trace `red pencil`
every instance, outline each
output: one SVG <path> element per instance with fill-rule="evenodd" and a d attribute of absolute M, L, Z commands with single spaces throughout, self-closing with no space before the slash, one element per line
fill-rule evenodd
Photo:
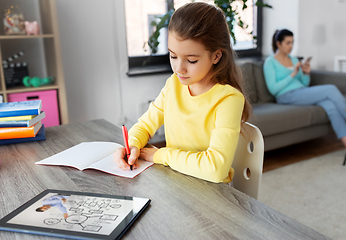
<path fill-rule="evenodd" d="M 130 151 L 128 141 L 128 133 L 127 129 L 125 125 L 122 125 L 122 130 L 125 147 L 126 153 L 126 158 L 127 162 L 130 156 Z M 132 165 L 130 165 L 130 168 L 132 172 Z"/>

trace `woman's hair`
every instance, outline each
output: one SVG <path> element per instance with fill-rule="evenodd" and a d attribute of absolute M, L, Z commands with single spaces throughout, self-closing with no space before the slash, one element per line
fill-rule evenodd
<path fill-rule="evenodd" d="M 292 36 L 293 38 L 293 33 L 290 31 L 286 29 L 281 29 L 283 30 L 276 30 L 273 36 L 272 41 L 272 48 L 274 53 L 276 52 L 278 48 L 277 46 L 277 42 L 281 42 L 280 43 L 284 40 L 286 36 Z"/>
<path fill-rule="evenodd" d="M 228 84 L 239 90 L 245 96 L 245 103 L 241 121 L 245 122 L 249 117 L 252 108 L 244 93 L 242 81 L 242 75 L 240 69 L 235 62 L 236 55 L 231 46 L 230 34 L 224 13 L 219 7 L 201 2 L 194 2 L 186 4 L 175 11 L 170 20 L 168 31 L 176 33 L 181 39 L 190 39 L 199 42 L 205 46 L 206 50 L 212 53 L 219 49 L 222 51 L 222 56 L 218 63 L 213 65 L 211 81 L 221 84 Z"/>

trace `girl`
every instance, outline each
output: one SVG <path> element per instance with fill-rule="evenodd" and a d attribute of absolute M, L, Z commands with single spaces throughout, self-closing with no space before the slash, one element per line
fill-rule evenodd
<path fill-rule="evenodd" d="M 331 84 L 314 86 L 309 87 L 310 79 L 310 67 L 309 63 L 302 64 L 298 59 L 298 58 L 290 56 L 293 45 L 293 33 L 286 29 L 274 32 L 272 44 L 274 55 L 267 58 L 263 66 L 265 79 L 269 91 L 276 99 L 277 103 L 283 104 L 302 105 L 319 105 L 326 111 L 332 126 L 337 136 L 346 148 L 346 101 L 345 99 L 337 87 Z"/>
<path fill-rule="evenodd" d="M 250 106 L 242 94 L 241 74 L 234 61 L 234 53 L 231 47 L 229 30 L 222 10 L 212 5 L 200 2 L 187 4 L 175 11 L 170 21 L 168 29 L 168 46 L 171 66 L 174 73 L 167 81 L 159 95 L 151 105 L 148 110 L 129 131 L 129 142 L 131 153 L 127 163 L 124 159 L 126 149 L 120 148 L 114 155 L 114 159 L 120 168 L 128 171 L 133 163 L 133 168 L 139 167 L 135 163 L 138 157 L 159 164 L 167 165 L 180 172 L 199 178 L 214 182 L 231 182 L 235 171 L 231 167 L 237 144 L 242 121 L 244 122 L 249 118 Z M 163 123 L 165 128 L 166 147 L 158 149 L 154 148 L 143 148 L 151 137 Z"/>

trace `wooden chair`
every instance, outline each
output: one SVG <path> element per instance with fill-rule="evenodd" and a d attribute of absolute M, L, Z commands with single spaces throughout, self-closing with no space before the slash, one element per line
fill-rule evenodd
<path fill-rule="evenodd" d="M 232 167 L 234 168 L 235 174 L 233 180 L 233 187 L 239 190 L 256 199 L 258 198 L 262 176 L 263 164 L 264 148 L 264 144 L 263 137 L 259 128 L 251 124 L 246 122 L 243 126 L 242 132 L 241 132 Z"/>

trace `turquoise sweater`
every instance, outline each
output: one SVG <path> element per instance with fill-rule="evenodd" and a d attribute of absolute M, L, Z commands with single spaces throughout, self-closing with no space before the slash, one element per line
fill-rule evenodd
<path fill-rule="evenodd" d="M 273 96 L 277 97 L 282 94 L 292 90 L 300 88 L 309 86 L 310 80 L 310 76 L 303 73 L 301 68 L 294 78 L 291 77 L 291 73 L 293 72 L 293 68 L 291 69 L 284 66 L 277 60 L 273 56 L 269 56 L 265 61 L 264 66 L 263 64 L 264 75 L 267 87 L 269 91 Z M 291 59 L 294 67 L 298 62 L 298 58 L 289 56 Z"/>

